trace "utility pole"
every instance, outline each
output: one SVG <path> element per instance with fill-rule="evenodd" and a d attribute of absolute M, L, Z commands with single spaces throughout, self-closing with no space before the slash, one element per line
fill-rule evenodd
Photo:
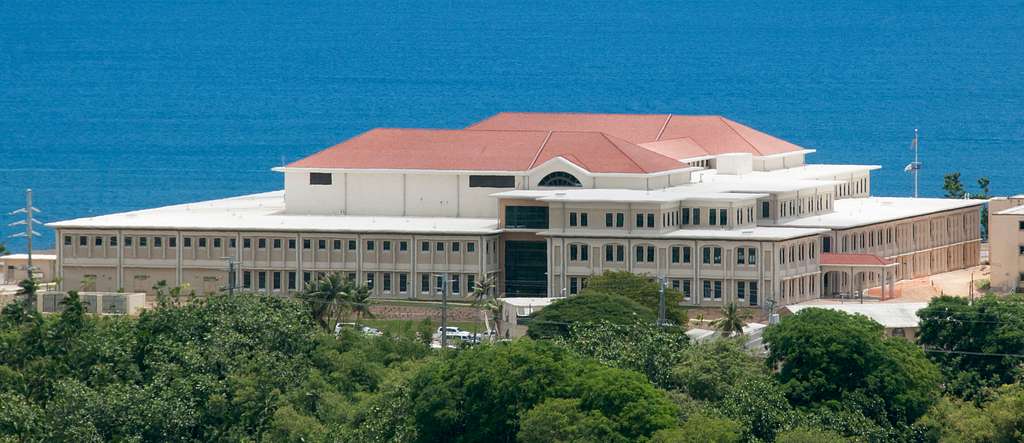
<path fill-rule="evenodd" d="M 32 205 L 32 189 L 26 189 L 26 206 L 10 213 L 10 215 L 14 215 L 22 213 L 25 214 L 25 219 L 11 223 L 9 226 L 25 225 L 25 232 L 13 234 L 11 238 L 24 237 L 27 241 L 27 252 L 28 258 L 27 271 L 29 280 L 33 278 L 32 252 L 33 248 L 32 244 L 33 236 L 39 236 L 40 234 L 34 230 L 34 223 L 43 223 L 33 218 L 34 214 L 41 211 Z"/>
<path fill-rule="evenodd" d="M 912 148 L 914 151 L 914 161 L 905 167 L 903 171 L 912 173 L 914 177 L 914 198 L 918 198 L 919 182 L 919 172 L 922 165 L 919 159 L 919 150 L 918 129 L 914 128 L 914 138 L 912 142 Z"/>
<path fill-rule="evenodd" d="M 441 347 L 443 351 L 447 350 L 447 304 L 449 285 L 449 278 L 447 273 L 442 274 L 433 274 L 435 278 L 440 277 L 442 280 L 442 306 L 441 329 Z"/>
<path fill-rule="evenodd" d="M 658 319 L 657 326 L 664 326 L 667 324 L 666 317 L 666 312 L 665 291 L 667 282 L 666 277 L 662 276 L 659 279 L 659 296 L 658 315 Z"/>

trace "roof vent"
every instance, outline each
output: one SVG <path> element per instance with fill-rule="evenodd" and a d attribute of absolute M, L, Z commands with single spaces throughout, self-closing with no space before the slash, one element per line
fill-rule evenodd
<path fill-rule="evenodd" d="M 741 233 L 745 235 L 750 235 L 754 233 L 755 232 L 751 229 L 746 229 L 741 231 Z"/>

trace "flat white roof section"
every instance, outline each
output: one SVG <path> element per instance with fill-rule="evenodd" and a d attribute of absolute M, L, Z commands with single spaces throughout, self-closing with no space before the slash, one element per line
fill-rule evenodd
<path fill-rule="evenodd" d="M 877 302 L 865 303 L 826 304 L 818 302 L 811 302 L 785 306 L 787 309 L 794 313 L 807 308 L 818 308 L 834 310 L 854 315 L 859 314 L 867 317 L 887 328 L 913 328 L 918 327 L 920 320 L 916 312 L 926 307 L 928 303 L 881 303 Z"/>
<path fill-rule="evenodd" d="M 777 226 L 788 227 L 818 227 L 836 229 L 843 229 L 910 218 L 940 212 L 971 207 L 981 206 L 986 200 L 949 199 L 929 198 L 872 197 L 835 200 L 832 213 L 799 218 L 781 223 Z"/>
<path fill-rule="evenodd" d="M 264 193 L 99 216 L 75 219 L 47 224 L 50 228 L 186 230 L 325 232 L 381 233 L 415 233 L 469 235 L 495 234 L 499 232 L 496 219 L 480 218 L 316 215 L 284 214 L 284 190 Z"/>
<path fill-rule="evenodd" d="M 1024 205 L 1013 207 L 994 213 L 997 215 L 1024 215 Z"/>

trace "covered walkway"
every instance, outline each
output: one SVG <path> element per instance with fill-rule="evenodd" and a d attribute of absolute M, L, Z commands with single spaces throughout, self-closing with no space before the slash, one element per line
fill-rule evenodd
<path fill-rule="evenodd" d="M 822 296 L 836 298 L 860 298 L 863 302 L 864 290 L 869 287 L 873 287 L 875 281 L 880 282 L 880 289 L 881 299 L 891 298 L 895 296 L 895 274 L 899 263 L 870 254 L 832 253 L 822 253 L 820 257 Z"/>

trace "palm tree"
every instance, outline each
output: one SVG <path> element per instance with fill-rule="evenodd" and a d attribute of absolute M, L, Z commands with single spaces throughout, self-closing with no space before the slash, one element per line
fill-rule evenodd
<path fill-rule="evenodd" d="M 309 307 L 312 317 L 323 327 L 327 328 L 327 320 L 336 318 L 341 306 L 347 306 L 349 302 L 348 289 L 350 285 L 343 279 L 339 273 L 333 273 L 324 276 L 307 284 L 299 296 Z"/>
<path fill-rule="evenodd" d="M 730 337 L 743 333 L 744 321 L 750 318 L 750 314 L 746 312 L 739 310 L 738 306 L 734 303 L 730 303 L 722 308 L 722 317 L 711 322 L 711 325 L 724 334 L 728 334 Z"/>
<path fill-rule="evenodd" d="M 494 296 L 494 289 L 496 285 L 494 276 L 492 275 L 477 280 L 472 289 L 472 295 L 474 298 L 474 306 L 479 307 L 487 330 L 490 331 L 490 321 L 496 317 L 497 311 L 500 307 Z"/>
<path fill-rule="evenodd" d="M 349 292 L 349 305 L 351 312 L 355 315 L 357 319 L 361 319 L 365 317 L 373 318 L 373 315 L 369 308 L 372 302 L 370 291 L 366 286 L 362 285 L 353 284 L 352 288 Z"/>

